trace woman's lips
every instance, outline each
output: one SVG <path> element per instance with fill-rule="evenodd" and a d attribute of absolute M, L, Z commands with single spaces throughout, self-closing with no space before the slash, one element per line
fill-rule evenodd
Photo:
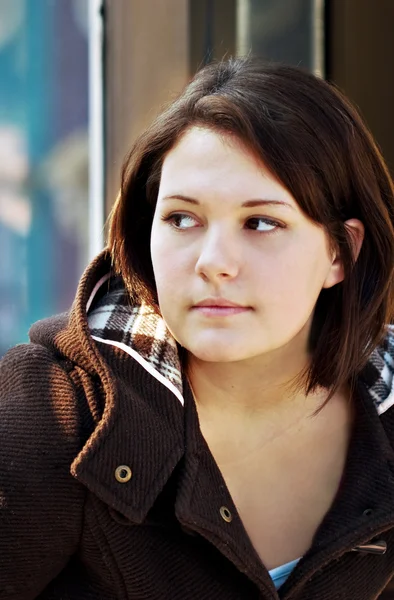
<path fill-rule="evenodd" d="M 192 311 L 197 311 L 198 313 L 208 317 L 221 317 L 230 316 L 246 312 L 251 309 L 247 307 L 237 306 L 219 306 L 215 305 L 211 306 L 203 306 L 194 306 Z"/>
<path fill-rule="evenodd" d="M 200 301 L 191 309 L 207 317 L 222 317 L 240 314 L 250 310 L 250 307 L 241 305 L 233 302 L 223 297 L 208 297 Z"/>

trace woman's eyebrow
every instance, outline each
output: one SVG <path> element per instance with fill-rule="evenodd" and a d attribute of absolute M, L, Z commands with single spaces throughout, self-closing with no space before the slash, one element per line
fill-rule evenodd
<path fill-rule="evenodd" d="M 268 205 L 279 205 L 294 210 L 294 207 L 290 204 L 286 202 L 281 200 L 263 199 L 253 199 L 243 202 L 241 207 L 251 208 L 259 206 Z M 176 194 L 172 195 L 163 196 L 162 200 L 173 200 L 175 199 L 190 203 L 190 204 L 199 205 L 200 203 L 198 200 L 182 194 Z"/>

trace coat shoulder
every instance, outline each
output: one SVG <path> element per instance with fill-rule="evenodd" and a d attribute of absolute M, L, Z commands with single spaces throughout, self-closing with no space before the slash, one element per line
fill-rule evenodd
<path fill-rule="evenodd" d="M 29 463 L 33 455 L 40 464 L 51 453 L 62 453 L 66 461 L 71 459 L 79 452 L 81 444 L 81 417 L 80 400 L 69 373 L 72 369 L 72 365 L 56 356 L 44 346 L 30 343 L 18 345 L 7 352 L 0 362 L 0 436 L 2 441 L 0 455 L 4 458 L 13 456 L 15 461 L 25 453 Z"/>
<path fill-rule="evenodd" d="M 39 344 L 30 343 L 18 345 L 8 351 L 0 362 L 0 388 L 1 408 L 4 412 L 9 406 L 18 420 L 23 416 L 29 418 L 35 417 L 42 407 L 46 409 L 52 408 L 60 418 L 63 411 L 71 412 L 75 405 L 73 401 L 74 392 L 72 384 L 67 374 L 68 367 L 67 362 L 54 355 L 49 349 Z M 48 412 L 53 412 L 46 410 L 43 419 L 50 418 Z M 23 415 L 19 411 L 24 411 Z"/>
<path fill-rule="evenodd" d="M 65 364 L 45 347 L 37 344 L 21 344 L 9 350 L 0 362 L 0 565 L 0 597 L 6 599 L 30 600 L 37 597 L 44 588 L 63 568 L 78 546 L 82 525 L 85 490 L 70 473 L 70 466 L 81 447 L 81 421 L 78 396 Z"/>

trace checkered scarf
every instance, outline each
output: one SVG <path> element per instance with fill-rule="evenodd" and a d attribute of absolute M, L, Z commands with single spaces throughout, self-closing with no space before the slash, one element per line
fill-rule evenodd
<path fill-rule="evenodd" d="M 167 327 L 162 317 L 156 313 L 147 304 L 132 305 L 122 279 L 119 277 L 110 279 L 107 285 L 102 285 L 91 306 L 88 315 L 88 320 L 91 334 L 96 337 L 110 341 L 120 342 L 135 350 L 163 376 L 173 384 L 182 394 L 182 383 L 181 364 L 177 344 Z M 394 326 L 389 326 L 387 335 L 383 344 L 375 349 L 360 376 L 368 391 L 380 415 L 394 404 Z"/>

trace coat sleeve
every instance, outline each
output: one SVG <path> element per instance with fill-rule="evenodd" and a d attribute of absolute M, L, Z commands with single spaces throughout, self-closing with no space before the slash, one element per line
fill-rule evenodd
<path fill-rule="evenodd" d="M 66 372 L 47 349 L 40 345 L 26 344 L 15 347 L 7 353 L 0 363 L 0 600 L 30 600 L 36 598 L 64 567 L 77 549 L 81 532 L 85 489 L 70 474 L 70 465 L 80 449 L 79 422 L 77 401 L 73 386 Z"/>

